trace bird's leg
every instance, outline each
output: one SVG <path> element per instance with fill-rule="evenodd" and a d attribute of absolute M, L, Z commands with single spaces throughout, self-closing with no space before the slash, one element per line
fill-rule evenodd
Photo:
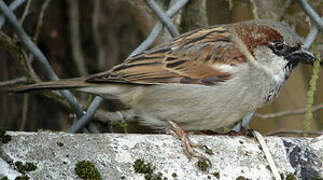
<path fill-rule="evenodd" d="M 203 155 L 195 151 L 194 152 L 194 147 L 197 147 L 202 149 L 206 147 L 207 146 L 192 143 L 188 137 L 186 132 L 177 124 L 173 121 L 170 120 L 169 122 L 171 126 L 171 131 L 172 135 L 181 140 L 183 147 L 184 152 L 185 152 L 188 157 L 192 157 L 192 156 L 204 161 L 207 161 L 211 166 L 211 164 L 210 160 Z"/>
<path fill-rule="evenodd" d="M 255 112 L 251 112 L 253 113 L 250 113 L 245 116 L 244 117 L 238 124 L 233 127 L 231 132 L 228 134 L 233 135 L 240 135 L 249 134 L 249 132 L 250 128 L 248 126 L 251 121 L 253 117 Z"/>
<path fill-rule="evenodd" d="M 253 117 L 255 112 L 252 112 L 243 117 L 243 119 L 236 124 L 231 130 L 232 131 L 226 132 L 217 132 L 208 130 L 204 131 L 201 131 L 205 134 L 210 135 L 225 135 L 236 136 L 245 135 L 250 136 L 250 131 L 251 133 L 249 126 L 248 126 L 251 121 Z"/>

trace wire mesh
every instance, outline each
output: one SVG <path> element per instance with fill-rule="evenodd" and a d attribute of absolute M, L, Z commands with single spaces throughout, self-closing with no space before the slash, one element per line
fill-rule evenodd
<path fill-rule="evenodd" d="M 11 27 L 16 33 L 19 37 L 25 46 L 41 65 L 41 69 L 49 80 L 57 80 L 59 79 L 49 63 L 45 56 L 36 44 L 32 42 L 31 38 L 26 34 L 24 30 L 19 23 L 13 11 L 20 6 L 26 1 L 24 0 L 16 0 L 11 3 L 9 7 L 7 5 L 4 1 L 0 1 L 0 11 L 3 15 L 0 16 L 0 30 L 6 19 Z M 156 23 L 156 24 L 150 34 L 129 56 L 130 57 L 140 53 L 149 48 L 157 38 L 164 26 L 165 26 L 173 37 L 175 37 L 179 35 L 178 31 L 175 26 L 171 19 L 173 16 L 189 2 L 189 0 L 179 0 L 171 7 L 165 13 L 154 0 L 146 0 L 148 7 L 156 14 L 160 21 Z M 79 119 L 68 131 L 73 133 L 77 132 L 88 124 L 95 113 L 99 106 L 102 101 L 102 97 L 96 97 L 92 102 L 86 112 L 82 111 L 81 107 L 75 97 L 67 90 L 63 90 L 61 93 L 65 99 L 69 102 L 74 109 Z M 305 47 L 310 48 L 313 43 L 318 36 L 319 30 L 323 30 L 323 17 L 320 17 L 316 11 L 304 0 L 297 0 L 298 4 L 307 15 L 316 25 L 311 29 L 306 38 L 304 43 Z M 94 125 L 90 125 L 90 130 L 93 132 L 99 132 Z"/>

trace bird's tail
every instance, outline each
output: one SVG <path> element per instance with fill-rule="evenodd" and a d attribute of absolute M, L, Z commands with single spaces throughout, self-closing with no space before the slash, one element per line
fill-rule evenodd
<path fill-rule="evenodd" d="M 76 88 L 87 87 L 91 86 L 91 84 L 85 82 L 79 78 L 74 78 L 76 79 L 69 79 L 63 80 L 65 79 L 54 81 L 50 81 L 37 83 L 33 84 L 17 86 L 15 87 L 4 88 L 0 89 L 9 92 L 18 93 L 22 93 L 39 90 L 52 90 L 69 89 Z"/>

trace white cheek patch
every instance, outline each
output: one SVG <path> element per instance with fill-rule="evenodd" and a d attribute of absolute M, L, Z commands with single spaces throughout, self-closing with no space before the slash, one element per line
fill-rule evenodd
<path fill-rule="evenodd" d="M 285 68 L 285 67 L 287 64 L 289 62 L 282 57 L 280 56 L 276 56 L 272 58 L 274 59 L 270 65 L 272 70 L 273 79 L 278 83 L 283 83 L 285 80 L 286 75 Z"/>
<path fill-rule="evenodd" d="M 276 83 L 280 84 L 284 82 L 285 80 L 285 76 L 286 76 L 284 71 L 283 70 L 277 73 L 274 73 L 273 75 L 273 79 L 274 79 Z"/>

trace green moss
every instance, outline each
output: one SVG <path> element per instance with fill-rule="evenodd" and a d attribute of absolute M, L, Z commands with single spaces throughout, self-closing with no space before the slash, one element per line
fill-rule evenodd
<path fill-rule="evenodd" d="M 1 142 L 5 144 L 12 140 L 12 137 L 8 135 L 4 135 L 6 134 L 6 131 L 5 130 L 0 128 L 0 138 Z"/>
<path fill-rule="evenodd" d="M 25 175 L 26 173 L 26 171 L 33 171 L 37 169 L 37 166 L 35 164 L 28 162 L 24 164 L 20 161 L 17 161 L 14 163 L 16 168 L 19 173 L 20 171 L 20 173 Z"/>
<path fill-rule="evenodd" d="M 120 123 L 119 122 L 119 126 L 123 129 L 123 132 L 127 134 L 128 132 L 128 123 L 124 122 Z"/>
<path fill-rule="evenodd" d="M 77 175 L 81 178 L 87 180 L 101 180 L 102 178 L 99 172 L 96 168 L 92 162 L 83 160 L 85 161 L 81 161 L 77 163 L 76 164 L 75 169 L 74 169 Z"/>
<path fill-rule="evenodd" d="M 214 172 L 213 175 L 215 177 L 218 179 L 220 178 L 220 173 L 218 172 Z"/>
<path fill-rule="evenodd" d="M 12 166 L 14 165 L 14 162 L 11 160 L 6 162 L 8 163 L 8 164 Z"/>
<path fill-rule="evenodd" d="M 134 165 L 133 166 L 136 173 L 148 174 L 152 174 L 154 169 L 154 167 L 153 169 L 150 163 L 145 163 L 143 159 L 137 159 L 134 163 Z"/>
<path fill-rule="evenodd" d="M 320 65 L 320 53 L 316 45 L 314 46 L 313 47 L 314 55 L 319 59 L 313 63 L 313 66 L 311 79 L 309 83 L 309 88 L 307 92 L 307 97 L 305 118 L 303 121 L 303 136 L 306 137 L 307 137 L 311 127 L 311 123 L 313 123 L 313 114 L 312 109 L 314 102 L 315 97 L 314 96 L 317 89 L 317 85 L 319 77 Z"/>
<path fill-rule="evenodd" d="M 158 174 L 151 173 L 153 174 L 145 174 L 145 176 L 144 176 L 146 180 L 163 180 L 162 173 L 156 173 Z"/>
<path fill-rule="evenodd" d="M 144 174 L 145 179 L 148 180 L 165 180 L 168 178 L 164 177 L 164 179 L 162 173 L 154 173 L 154 169 L 156 169 L 150 164 L 152 163 L 145 163 L 144 159 L 138 159 L 134 162 L 133 167 L 136 173 L 139 173 Z"/>
<path fill-rule="evenodd" d="M 251 180 L 242 176 L 240 176 L 235 179 L 237 180 Z"/>
<path fill-rule="evenodd" d="M 177 175 L 174 171 L 174 173 L 172 173 L 172 177 L 177 177 Z"/>
<path fill-rule="evenodd" d="M 29 180 L 31 178 L 25 175 L 23 176 L 19 176 L 14 179 L 17 180 Z"/>
<path fill-rule="evenodd" d="M 198 168 L 202 171 L 207 171 L 210 166 L 207 162 L 203 160 L 199 160 L 197 163 Z"/>
<path fill-rule="evenodd" d="M 15 162 L 15 166 L 17 170 L 17 171 L 23 174 L 27 173 L 26 172 L 23 164 L 21 161 L 17 161 Z"/>
<path fill-rule="evenodd" d="M 8 135 L 6 135 L 2 136 L 1 140 L 2 138 L 2 143 L 6 144 L 7 143 L 12 140 L 12 137 Z"/>
<path fill-rule="evenodd" d="M 211 149 L 206 146 L 205 147 L 205 153 L 210 154 L 208 155 L 213 155 L 214 154 L 212 150 L 213 149 Z"/>
<path fill-rule="evenodd" d="M 290 173 L 286 176 L 286 180 L 297 180 L 296 176 L 292 173 Z"/>
<path fill-rule="evenodd" d="M 24 165 L 26 171 L 33 171 L 37 169 L 37 166 L 35 164 L 28 162 Z"/>
<path fill-rule="evenodd" d="M 240 176 L 235 179 L 237 180 L 245 180 L 246 178 L 242 176 Z"/>
<path fill-rule="evenodd" d="M 60 142 L 57 142 L 57 145 L 60 147 L 64 146 L 64 143 Z"/>

